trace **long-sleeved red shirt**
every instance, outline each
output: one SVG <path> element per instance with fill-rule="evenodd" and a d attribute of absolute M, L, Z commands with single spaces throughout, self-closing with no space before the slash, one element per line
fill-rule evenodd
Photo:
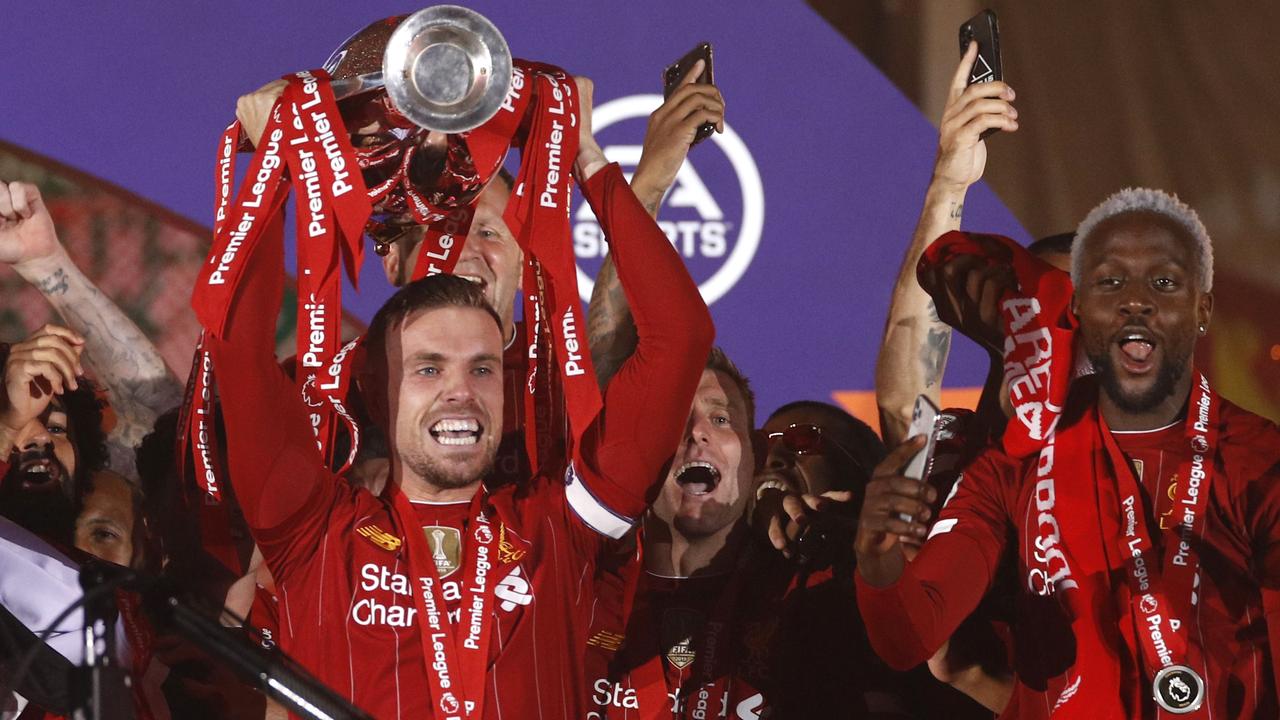
<path fill-rule="evenodd" d="M 1033 574 L 1044 564 L 1035 561 L 1037 533 L 1035 457 L 1020 462 L 992 447 L 966 468 L 922 550 L 896 583 L 879 589 L 858 578 L 858 602 L 874 648 L 892 666 L 905 669 L 925 661 L 953 632 L 990 588 L 1003 552 L 1017 552 L 1016 612 L 1013 624 L 1016 690 L 1004 717 L 1049 718 L 1076 656 L 1070 617 L 1055 597 L 1035 594 Z M 1221 412 L 1221 429 L 1203 544 L 1200 549 L 1202 585 L 1197 613 L 1197 634 L 1189 639 L 1205 653 L 1206 703 L 1215 718 L 1261 718 L 1278 716 L 1275 652 L 1280 635 L 1275 590 L 1280 587 L 1280 431 L 1275 424 L 1223 400 Z M 1112 433 L 1140 480 L 1149 527 L 1164 528 L 1170 521 L 1172 489 L 1186 444 L 1182 422 L 1168 428 L 1144 433 Z M 1128 612 L 1129 594 L 1123 575 L 1112 578 L 1113 597 L 1101 600 L 1130 648 L 1136 647 Z M 1136 677 L 1137 659 L 1117 656 L 1129 688 L 1147 688 L 1139 697 L 1116 699 L 1116 707 L 1142 708 L 1131 716 L 1155 717 L 1157 708 L 1149 697 L 1149 683 Z M 1158 563 L 1163 563 L 1165 533 L 1156 533 Z"/>
<path fill-rule="evenodd" d="M 520 717 L 581 718 L 586 694 L 581 671 L 593 567 L 601 533 L 620 534 L 647 506 L 646 496 L 677 442 L 714 335 L 709 314 L 679 256 L 631 192 L 617 165 L 611 165 L 595 175 L 582 189 L 609 236 L 617 269 L 636 321 L 639 347 L 608 387 L 602 413 L 586 431 L 578 456 L 562 473 L 496 489 L 488 497 L 510 546 L 494 566 L 495 597 L 484 718 Z M 356 530 L 371 527 L 390 532 L 395 526 L 389 501 L 348 485 L 324 468 L 295 388 L 277 366 L 272 353 L 275 315 L 280 302 L 284 272 L 280 244 L 264 243 L 251 259 L 244 292 L 235 302 L 225 338 L 210 341 L 227 425 L 230 476 L 248 523 L 277 582 L 281 647 L 335 690 L 379 718 L 428 718 L 433 712 L 412 592 L 418 585 L 407 565 L 403 543 L 393 551 Z M 466 538 L 467 514 L 449 506 L 416 505 L 433 551 L 451 616 L 459 609 L 450 585 L 451 561 L 463 553 L 451 537 Z"/>

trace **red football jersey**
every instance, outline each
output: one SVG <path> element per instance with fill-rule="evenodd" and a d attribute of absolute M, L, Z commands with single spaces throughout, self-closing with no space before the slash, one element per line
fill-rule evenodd
<path fill-rule="evenodd" d="M 1005 717 L 1048 718 L 1067 685 L 1065 674 L 1075 660 L 1075 642 L 1068 613 L 1053 594 L 1038 594 L 1037 530 L 1036 457 L 1020 462 L 992 447 L 966 468 L 921 552 L 896 584 L 880 589 L 859 580 L 858 599 L 876 650 L 895 667 L 910 666 L 928 657 L 976 605 L 992 582 L 1003 552 L 1017 552 L 1018 581 L 1013 634 L 1017 687 Z M 1195 634 L 1189 638 L 1205 655 L 1206 703 L 1215 717 L 1260 718 L 1280 716 L 1276 692 L 1274 647 L 1280 626 L 1274 589 L 1280 585 L 1280 431 L 1273 423 L 1222 400 L 1218 449 L 1200 555 L 1201 582 Z M 1167 527 L 1174 482 L 1186 445 L 1182 420 L 1169 428 L 1143 433 L 1112 433 L 1138 475 L 1150 528 Z M 1129 592 L 1122 576 L 1114 581 L 1113 614 L 1132 648 L 1134 628 L 1128 614 Z M 1157 708 L 1146 691 L 1141 698 L 1125 700 L 1143 703 L 1141 715 L 1155 717 Z M 1138 672 L 1136 657 L 1117 658 L 1130 678 Z M 1162 563 L 1167 537 L 1155 532 L 1155 558 Z M 1179 616 L 1187 617 L 1186 600 L 1177 599 Z M 1149 681 L 1135 680 L 1135 687 L 1150 689 Z"/>
<path fill-rule="evenodd" d="M 601 536 L 621 537 L 647 505 L 646 495 L 677 442 L 713 338 L 710 317 L 679 256 L 631 192 L 616 164 L 586 182 L 584 193 L 612 239 L 615 262 L 630 299 L 639 338 L 638 350 L 608 386 L 601 415 L 586 429 L 572 465 L 488 492 L 483 511 L 497 532 L 497 558 L 490 571 L 495 586 L 485 688 L 484 718 L 527 717 L 534 707 L 543 718 L 581 718 L 586 697 L 581 668 L 595 559 Z M 397 527 L 391 501 L 350 486 L 324 467 L 298 394 L 272 357 L 274 310 L 282 297 L 283 255 L 278 242 L 256 248 L 224 338 L 210 340 L 227 425 L 229 473 L 247 521 L 275 579 L 279 604 L 279 646 L 338 692 L 379 718 L 429 718 L 433 708 L 414 594 L 421 591 L 407 562 L 407 533 L 423 532 L 439 575 L 448 572 L 452 556 L 464 556 L 467 508 L 416 505 L 419 527 Z M 637 282 L 639 271 L 662 282 Z"/>
<path fill-rule="evenodd" d="M 601 574 L 588 644 L 586 664 L 593 717 L 632 720 L 644 717 L 699 718 L 849 718 L 914 716 L 908 685 L 915 679 L 889 670 L 871 650 L 857 613 L 852 580 L 847 571 L 835 576 L 830 569 L 810 573 L 785 560 L 771 548 L 756 548 L 747 566 L 735 572 L 675 579 L 640 572 L 629 617 L 625 597 L 626 574 L 635 572 L 634 561 L 620 572 Z M 709 658 L 713 683 L 709 692 L 703 692 Z M 710 623 L 725 623 L 726 629 L 717 635 L 708 630 Z"/>

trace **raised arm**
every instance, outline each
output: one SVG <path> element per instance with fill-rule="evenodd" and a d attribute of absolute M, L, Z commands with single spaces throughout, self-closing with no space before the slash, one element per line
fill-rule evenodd
<path fill-rule="evenodd" d="M 646 505 L 646 492 L 659 478 L 659 470 L 677 445 L 703 367 L 710 352 L 714 331 L 710 315 L 681 258 L 634 194 L 616 164 L 609 165 L 589 132 L 590 89 L 582 93 L 583 121 L 577 172 L 584 193 L 611 244 L 611 255 L 635 323 L 638 339 L 636 348 L 619 369 L 605 392 L 603 413 L 584 435 L 579 455 L 603 484 L 590 489 L 615 512 L 636 518 Z"/>
<path fill-rule="evenodd" d="M 703 61 L 699 60 L 689 71 L 678 88 L 649 118 L 641 157 L 631 183 L 632 190 L 649 215 L 655 219 L 664 197 L 680 171 L 699 127 L 705 123 L 712 123 L 723 131 L 724 101 L 715 85 L 692 82 L 702 73 Z M 612 257 L 607 255 L 596 278 L 588 311 L 588 337 L 593 362 L 602 393 L 606 389 L 610 380 L 634 350 L 637 342 L 636 329 Z"/>
<path fill-rule="evenodd" d="M 131 479 L 137 478 L 133 452 L 160 414 L 180 403 L 184 388 L 151 342 L 124 312 L 78 269 L 57 238 L 55 228 L 37 187 L 21 182 L 0 183 L 0 262 L 11 265 L 25 280 L 38 289 L 71 330 L 84 338 L 85 362 L 105 387 L 118 422 L 108 437 L 111 468 Z"/>
<path fill-rule="evenodd" d="M 951 342 L 951 328 L 940 320 L 931 300 L 916 281 L 916 265 L 926 247 L 946 231 L 959 229 L 968 188 L 980 179 L 985 168 L 986 147 L 980 133 L 993 128 L 1011 132 L 1018 128 L 1016 111 L 1011 104 L 1015 92 L 1001 81 L 966 86 L 966 79 L 977 52 L 976 42 L 969 47 L 954 75 L 941 123 L 938 155 L 920 219 L 908 247 L 894 287 L 876 370 L 876 394 L 884 440 L 891 448 L 905 439 L 917 395 L 925 394 L 940 405 L 941 384 Z"/>
<path fill-rule="evenodd" d="M 263 539 L 288 542 L 279 531 L 287 523 L 292 534 L 322 514 L 318 509 L 303 516 L 303 508 L 317 502 L 318 493 L 333 489 L 333 483 L 322 481 L 329 476 L 312 434 L 299 394 L 278 364 L 274 355 L 276 318 L 281 304 L 285 273 L 278 217 L 252 256 L 246 259 L 246 272 L 222 339 L 210 337 L 209 342 L 226 430 L 229 475 L 246 520 L 269 562 L 273 559 L 272 545 Z"/>

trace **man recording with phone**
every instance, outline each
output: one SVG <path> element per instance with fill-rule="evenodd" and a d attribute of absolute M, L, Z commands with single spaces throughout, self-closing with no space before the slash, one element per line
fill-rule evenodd
<path fill-rule="evenodd" d="M 1017 552 L 1017 585 L 1013 631 L 1016 685 L 1006 714 L 1022 717 L 1156 717 L 1161 711 L 1229 717 L 1273 717 L 1277 714 L 1274 591 L 1280 572 L 1280 429 L 1220 398 L 1192 363 L 1196 341 L 1208 331 L 1212 305 L 1213 263 L 1209 236 L 1193 210 L 1160 190 L 1130 189 L 1113 195 L 1089 213 L 1077 231 L 1071 257 L 1073 292 L 1061 283 L 1042 285 L 1034 299 L 1007 293 L 1000 309 L 1015 415 L 1001 445 L 989 447 L 966 469 L 929 532 L 934 489 L 901 475 L 900 468 L 922 443 L 904 443 L 877 469 L 864 504 L 857 541 L 859 602 L 877 651 L 894 667 L 908 667 L 931 655 L 992 586 L 1004 551 Z M 1019 288 L 1034 286 L 1054 270 L 1014 257 Z M 1095 372 L 1060 387 L 1043 379 L 1073 376 L 1077 347 Z M 929 535 L 917 559 L 906 563 L 901 538 Z"/>

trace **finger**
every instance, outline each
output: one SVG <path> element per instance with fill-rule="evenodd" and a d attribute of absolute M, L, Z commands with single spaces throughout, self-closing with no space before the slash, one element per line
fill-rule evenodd
<path fill-rule="evenodd" d="M 690 92 L 673 104 L 669 102 L 670 108 L 668 115 L 682 120 L 700 110 L 710 110 L 723 114 L 724 110 L 724 104 L 718 93 L 708 92 Z M 696 86 L 704 88 L 710 86 Z"/>
<path fill-rule="evenodd" d="M 930 507 L 918 498 L 901 495 L 891 495 L 883 497 L 880 501 L 883 507 L 880 511 L 887 515 L 910 519 L 920 522 L 926 522 L 932 513 Z"/>
<path fill-rule="evenodd" d="M 700 58 L 694 64 L 680 81 L 679 85 L 684 86 L 694 84 L 701 75 L 706 66 L 705 60 Z"/>
<path fill-rule="evenodd" d="M 951 84 L 949 98 L 953 99 L 959 97 L 965 90 L 968 83 L 969 73 L 977 57 L 978 51 L 978 45 L 976 41 L 971 41 L 958 65 Z"/>
<path fill-rule="evenodd" d="M 7 220 L 15 220 L 11 198 L 11 188 L 19 183 L 8 183 L 0 182 L 0 219 Z"/>
<path fill-rule="evenodd" d="M 972 146 L 982 139 L 981 135 L 988 130 L 993 128 L 1006 132 L 1016 132 L 1020 126 L 1018 120 L 1014 117 L 1006 115 L 996 115 L 984 114 L 974 118 L 965 126 L 957 132 L 956 139 L 957 144 Z"/>
<path fill-rule="evenodd" d="M 852 502 L 855 496 L 853 491 L 847 490 L 831 490 L 821 494 L 817 497 L 829 502 L 840 503 L 847 503 Z M 812 496 L 804 496 L 807 498 Z"/>
<path fill-rule="evenodd" d="M 37 331 L 36 335 L 50 335 L 63 338 L 75 345 L 82 345 L 86 342 L 82 335 L 73 331 L 66 327 L 54 324 L 46 324 Z"/>
<path fill-rule="evenodd" d="M 18 371 L 18 381 L 27 383 L 31 397 L 36 398 L 52 395 L 64 394 L 66 386 L 63 381 L 63 374 L 52 362 L 30 361 L 22 364 Z"/>
<path fill-rule="evenodd" d="M 1005 116 L 1017 120 L 1018 114 L 1013 105 L 1002 99 L 978 99 L 963 108 L 952 117 L 944 123 L 941 131 L 948 136 L 958 135 L 970 125 L 975 118 L 986 115 L 997 116 Z"/>
<path fill-rule="evenodd" d="M 783 497 L 782 508 L 792 522 L 799 525 L 807 524 L 808 520 L 805 500 L 795 495 L 789 494 Z"/>
<path fill-rule="evenodd" d="M 927 537 L 928 527 L 920 522 L 907 521 L 895 516 L 889 516 L 880 518 L 866 529 L 872 531 L 900 537 L 905 536 L 919 538 Z"/>
<path fill-rule="evenodd" d="M 14 359 L 20 363 L 19 372 L 32 376 L 38 373 L 47 374 L 51 371 L 57 373 L 63 384 L 74 389 L 78 387 L 77 383 L 74 358 L 70 358 L 58 348 L 35 348 Z"/>
<path fill-rule="evenodd" d="M 1012 87 L 1003 81 L 993 81 L 985 83 L 977 83 L 967 86 L 961 96 L 958 105 L 964 105 L 978 99 L 985 98 L 997 98 L 1012 102 L 1016 97 L 1016 93 Z"/>
<path fill-rule="evenodd" d="M 28 190 L 24 183 L 14 181 L 10 184 L 9 189 L 13 213 L 20 218 L 25 219 L 30 217 L 32 212 L 28 196 Z"/>
<path fill-rule="evenodd" d="M 83 344 L 75 344 L 64 337 L 53 335 L 39 335 L 18 346 L 14 346 L 14 350 L 29 351 L 39 349 L 52 348 L 64 353 L 76 370 L 77 374 L 83 374 L 83 369 L 80 362 L 80 357 L 84 348 Z"/>
<path fill-rule="evenodd" d="M 783 528 L 781 519 L 775 515 L 770 520 L 767 532 L 768 538 L 772 546 L 777 550 L 782 551 L 786 554 L 788 549 L 788 543 L 786 535 Z"/>
<path fill-rule="evenodd" d="M 899 476 L 900 469 L 924 446 L 926 438 L 922 435 L 908 439 L 892 451 L 876 468 L 873 472 L 873 478 L 881 479 L 895 476 Z M 867 494 L 870 495 L 870 487 Z"/>
<path fill-rule="evenodd" d="M 919 500 L 930 503 L 936 498 L 936 490 L 929 484 L 918 480 L 900 475 L 896 475 L 880 479 L 887 485 L 888 491 L 885 496 L 901 496 Z"/>

